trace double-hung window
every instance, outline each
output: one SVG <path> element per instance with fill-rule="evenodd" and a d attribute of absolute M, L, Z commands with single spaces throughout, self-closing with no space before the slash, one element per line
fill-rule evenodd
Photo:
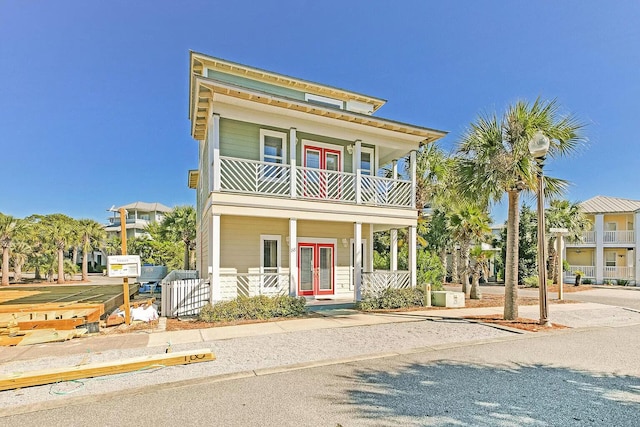
<path fill-rule="evenodd" d="M 283 169 L 279 166 L 285 164 L 286 152 L 286 133 L 262 129 L 260 131 L 260 149 L 261 161 L 269 164 L 263 164 L 261 176 L 263 178 L 270 178 L 274 179 L 283 177 Z"/>
<path fill-rule="evenodd" d="M 265 274 L 261 279 L 261 286 L 264 288 L 272 288 L 277 289 L 279 285 L 279 277 L 273 273 L 278 273 L 281 265 L 281 235 L 261 235 L 260 240 L 261 274 Z"/>

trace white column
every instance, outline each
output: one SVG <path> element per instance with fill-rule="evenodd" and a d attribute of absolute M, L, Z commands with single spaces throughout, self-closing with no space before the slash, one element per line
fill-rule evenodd
<path fill-rule="evenodd" d="M 390 232 L 390 271 L 397 271 L 398 267 L 397 268 L 398 256 L 398 236 L 397 229 L 391 229 Z"/>
<path fill-rule="evenodd" d="M 217 114 L 213 114 L 212 118 L 213 120 L 213 137 L 211 142 L 213 143 L 211 148 L 213 157 L 212 162 L 212 174 L 213 180 L 212 191 L 220 191 L 221 186 L 220 177 L 220 139 L 219 124 L 220 116 Z"/>
<path fill-rule="evenodd" d="M 417 226 L 409 226 L 409 250 L 408 265 L 410 273 L 411 287 L 415 288 L 417 284 L 417 248 L 416 244 L 417 236 Z"/>
<path fill-rule="evenodd" d="M 635 273 L 635 285 L 640 287 L 640 259 L 639 255 L 640 247 L 640 212 L 636 212 L 634 216 L 634 240 L 635 244 L 633 252 L 634 256 L 633 262 Z"/>
<path fill-rule="evenodd" d="M 604 246 L 603 248 L 604 240 L 603 238 L 604 234 L 604 214 L 596 214 L 594 227 L 596 240 L 595 259 L 595 280 L 597 284 L 602 284 L 604 277 Z"/>
<path fill-rule="evenodd" d="M 289 273 L 290 287 L 289 294 L 294 297 L 297 293 L 298 266 L 297 247 L 297 219 L 293 218 L 289 218 Z"/>
<path fill-rule="evenodd" d="M 354 146 L 354 171 L 356 175 L 356 186 L 355 190 L 356 202 L 358 204 L 362 203 L 361 191 L 362 187 L 361 182 L 361 172 L 360 168 L 361 162 L 361 141 L 356 139 Z"/>
<path fill-rule="evenodd" d="M 372 272 L 374 268 L 373 264 L 374 240 L 374 224 L 369 224 L 369 229 L 367 247 L 367 261 L 366 265 L 367 271 Z"/>
<path fill-rule="evenodd" d="M 362 229 L 362 223 L 354 223 L 354 299 L 359 302 L 362 298 Z"/>
<path fill-rule="evenodd" d="M 398 169 L 397 160 L 393 160 L 392 163 L 392 175 L 393 179 L 397 179 L 398 177 Z"/>
<path fill-rule="evenodd" d="M 290 194 L 291 198 L 296 198 L 297 194 L 297 185 L 296 164 L 296 160 L 297 132 L 296 128 L 291 128 L 289 137 L 290 147 L 290 151 L 289 155 L 290 159 Z"/>
<path fill-rule="evenodd" d="M 220 214 L 212 214 L 210 228 L 210 254 L 209 254 L 211 270 L 210 281 L 211 297 L 211 301 L 214 302 L 221 300 L 220 264 L 221 243 L 220 234 L 220 224 L 221 218 Z"/>
<path fill-rule="evenodd" d="M 416 173 L 417 169 L 416 158 L 416 152 L 414 149 L 410 154 L 411 181 L 411 207 L 415 209 L 416 207 Z M 422 211 L 423 206 L 420 207 Z"/>

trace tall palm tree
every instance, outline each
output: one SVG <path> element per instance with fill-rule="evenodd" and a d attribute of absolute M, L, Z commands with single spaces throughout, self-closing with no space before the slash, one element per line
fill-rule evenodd
<path fill-rule="evenodd" d="M 479 285 L 480 276 L 488 277 L 489 267 L 489 261 L 493 253 L 493 251 L 483 250 L 481 244 L 480 244 L 473 247 L 470 252 L 470 256 L 474 263 L 471 269 L 472 278 L 472 282 L 470 296 L 471 299 L 481 299 L 482 297 Z"/>
<path fill-rule="evenodd" d="M 504 318 L 510 320 L 518 318 L 517 294 L 519 202 L 520 192 L 524 190 L 534 192 L 537 187 L 537 176 L 540 171 L 540 166 L 532 157 L 528 150 L 528 143 L 537 131 L 544 133 L 550 140 L 550 146 L 548 154 L 552 158 L 571 154 L 585 141 L 581 134 L 584 125 L 572 115 L 562 115 L 557 102 L 538 99 L 532 104 L 521 100 L 509 107 L 502 117 L 498 118 L 495 114 L 482 116 L 472 123 L 461 139 L 458 148 L 460 181 L 465 184 L 459 188 L 468 195 L 473 195 L 486 203 L 501 201 L 506 191 L 508 198 L 507 245 L 507 254 L 505 262 L 505 297 Z M 566 182 L 554 179 L 546 179 L 545 188 L 549 194 L 561 192 Z"/>
<path fill-rule="evenodd" d="M 547 232 L 552 228 L 564 228 L 568 230 L 568 234 L 565 236 L 568 242 L 577 242 L 582 236 L 583 232 L 589 229 L 591 223 L 584 213 L 578 202 L 571 202 L 567 200 L 552 200 L 545 212 Z M 552 279 L 554 283 L 560 283 L 559 280 L 562 279 L 562 272 L 558 271 L 557 260 L 558 255 L 555 248 L 556 236 L 549 232 L 548 249 L 549 258 L 548 269 L 548 277 Z"/>
<path fill-rule="evenodd" d="M 462 265 L 462 292 L 469 296 L 470 290 L 469 278 L 470 268 L 470 246 L 473 241 L 480 242 L 490 231 L 490 220 L 488 214 L 478 207 L 473 205 L 467 205 L 457 209 L 451 215 L 450 222 L 454 238 L 460 246 Z"/>
<path fill-rule="evenodd" d="M 25 241 L 19 240 L 13 240 L 11 244 L 10 253 L 11 260 L 13 264 L 14 272 L 14 278 L 15 282 L 21 282 L 22 278 L 22 268 L 26 262 L 28 258 L 31 253 L 31 248 Z"/>
<path fill-rule="evenodd" d="M 190 252 L 193 248 L 196 236 L 196 220 L 195 209 L 191 206 L 180 206 L 176 207 L 165 216 L 161 224 L 161 233 L 162 237 L 175 242 L 182 242 L 184 245 L 184 269 L 187 270 L 190 268 Z"/>
<path fill-rule="evenodd" d="M 75 238 L 75 231 L 73 227 L 74 219 L 62 214 L 52 214 L 44 217 L 42 222 L 45 227 L 45 231 L 47 238 L 54 246 L 57 253 L 57 280 L 58 284 L 63 284 L 65 280 L 64 252 Z"/>
<path fill-rule="evenodd" d="M 24 221 L 13 217 L 13 216 L 0 213 L 0 246 L 2 249 L 2 276 L 1 285 L 5 286 L 9 285 L 9 271 L 10 249 L 12 240 L 24 230 L 25 226 Z"/>
<path fill-rule="evenodd" d="M 83 254 L 82 261 L 82 281 L 88 281 L 88 255 L 92 250 L 101 246 L 106 236 L 105 230 L 103 226 L 94 220 L 88 219 L 82 219 L 78 221 L 79 227 L 79 233 L 81 238 L 81 242 Z"/>

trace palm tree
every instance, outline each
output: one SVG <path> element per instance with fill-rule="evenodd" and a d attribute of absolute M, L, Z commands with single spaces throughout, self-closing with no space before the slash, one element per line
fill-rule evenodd
<path fill-rule="evenodd" d="M 460 159 L 458 172 L 462 185 L 459 189 L 468 195 L 473 195 L 487 204 L 500 201 L 506 191 L 508 198 L 507 245 L 507 254 L 505 262 L 505 296 L 504 319 L 513 320 L 518 317 L 517 294 L 519 201 L 520 192 L 524 190 L 535 192 L 537 185 L 537 176 L 541 167 L 532 157 L 528 150 L 528 144 L 535 132 L 540 131 L 550 138 L 550 146 L 548 154 L 551 158 L 572 154 L 584 141 L 581 132 L 584 126 L 572 115 L 561 115 L 558 104 L 555 100 L 547 101 L 538 99 L 532 104 L 521 100 L 508 108 L 503 117 L 499 118 L 494 114 L 479 117 L 476 122 L 472 123 L 461 139 L 458 149 Z M 567 182 L 547 178 L 545 184 L 545 188 L 549 194 L 558 193 Z"/>
<path fill-rule="evenodd" d="M 472 278 L 472 282 L 470 296 L 471 299 L 481 299 L 482 297 L 479 286 L 479 279 L 482 274 L 485 278 L 488 277 L 489 260 L 493 252 L 487 250 L 483 250 L 481 244 L 473 247 L 470 252 L 470 257 L 474 262 L 471 270 Z"/>
<path fill-rule="evenodd" d="M 82 261 L 82 281 L 88 281 L 88 255 L 91 250 L 100 247 L 106 236 L 105 230 L 103 226 L 94 220 L 88 219 L 82 219 L 78 221 L 83 254 Z"/>
<path fill-rule="evenodd" d="M 1 285 L 5 286 L 9 285 L 9 269 L 10 249 L 12 241 L 25 227 L 24 221 L 13 217 L 13 216 L 0 213 L 0 246 L 2 249 L 2 278 Z"/>
<path fill-rule="evenodd" d="M 176 206 L 172 211 L 165 216 L 161 224 L 161 234 L 163 238 L 176 242 L 182 242 L 184 245 L 184 269 L 187 270 L 190 268 L 190 252 L 195 241 L 196 235 L 196 220 L 195 209 L 191 206 Z"/>
<path fill-rule="evenodd" d="M 26 262 L 28 258 L 31 253 L 31 248 L 25 241 L 19 240 L 13 240 L 11 246 L 10 250 L 10 254 L 14 269 L 14 282 L 21 282 L 22 278 L 22 268 Z"/>
<path fill-rule="evenodd" d="M 454 238 L 460 246 L 462 265 L 462 290 L 467 296 L 470 292 L 469 280 L 470 266 L 470 246 L 473 241 L 481 241 L 490 231 L 490 219 L 486 212 L 474 205 L 467 205 L 455 210 L 451 215 L 450 222 Z"/>
<path fill-rule="evenodd" d="M 580 240 L 584 231 L 588 230 L 591 225 L 591 223 L 582 210 L 578 202 L 573 203 L 567 200 L 552 200 L 545 213 L 547 230 L 548 233 L 550 228 L 564 228 L 569 231 L 565 238 L 570 242 L 576 242 Z M 558 271 L 557 260 L 558 255 L 555 248 L 556 236 L 549 233 L 548 249 L 549 257 L 549 267 L 548 277 L 552 279 L 554 283 L 560 283 L 562 276 L 562 272 Z"/>
<path fill-rule="evenodd" d="M 63 284 L 65 281 L 65 275 L 64 252 L 69 246 L 69 244 L 73 241 L 75 232 L 73 228 L 73 219 L 63 214 L 52 214 L 44 217 L 42 222 L 45 227 L 45 232 L 48 240 L 52 242 L 57 252 L 57 280 L 58 284 Z"/>

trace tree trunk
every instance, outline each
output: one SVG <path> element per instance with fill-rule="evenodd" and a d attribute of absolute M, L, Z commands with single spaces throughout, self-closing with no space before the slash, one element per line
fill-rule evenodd
<path fill-rule="evenodd" d="M 479 283 L 480 275 L 478 271 L 474 271 L 473 273 L 473 277 L 471 289 L 470 294 L 470 299 L 475 299 L 480 300 L 482 297 L 481 292 L 479 287 Z"/>
<path fill-rule="evenodd" d="M 64 276 L 64 250 L 62 249 L 58 249 L 58 270 L 57 283 L 59 284 L 63 284 L 65 283 Z"/>
<path fill-rule="evenodd" d="M 72 250 L 72 261 L 75 265 L 77 261 L 78 252 L 78 249 L 75 245 Z"/>
<path fill-rule="evenodd" d="M 505 293 L 504 320 L 515 320 L 519 317 L 517 300 L 518 296 L 518 284 L 519 236 L 519 192 L 516 190 L 507 191 L 508 195 L 508 208 L 507 231 L 505 268 Z"/>
<path fill-rule="evenodd" d="M 83 249 L 82 268 L 82 281 L 88 281 L 88 254 L 87 245 L 85 245 Z"/>
<path fill-rule="evenodd" d="M 34 279 L 37 280 L 42 280 L 40 269 L 40 267 L 41 266 L 37 265 L 35 267 L 35 272 Z"/>
<path fill-rule="evenodd" d="M 17 282 L 21 282 L 22 280 L 22 264 L 18 263 L 17 262 L 14 266 L 14 281 Z"/>
<path fill-rule="evenodd" d="M 2 276 L 1 285 L 6 286 L 10 285 L 9 284 L 9 246 L 7 246 L 2 248 Z"/>
<path fill-rule="evenodd" d="M 189 258 L 189 243 L 187 242 L 183 242 L 185 247 L 184 254 L 184 270 L 189 270 L 189 263 L 190 265 Z"/>
<path fill-rule="evenodd" d="M 463 242 L 461 243 L 462 279 L 462 290 L 465 294 L 465 298 L 468 298 L 470 294 L 470 285 L 469 281 L 470 267 L 470 242 Z"/>
<path fill-rule="evenodd" d="M 445 272 L 445 277 L 444 282 L 446 282 L 446 278 L 448 274 L 447 269 L 447 254 L 446 247 L 443 247 L 440 252 L 440 257 L 444 272 Z"/>
<path fill-rule="evenodd" d="M 558 276 L 557 275 L 557 255 L 555 247 L 556 238 L 550 238 L 547 245 L 548 263 L 547 277 L 552 280 L 552 283 L 558 283 L 557 280 Z"/>
<path fill-rule="evenodd" d="M 456 283 L 454 284 L 460 283 L 460 280 L 458 268 L 458 252 L 454 244 L 452 251 L 452 283 Z"/>

